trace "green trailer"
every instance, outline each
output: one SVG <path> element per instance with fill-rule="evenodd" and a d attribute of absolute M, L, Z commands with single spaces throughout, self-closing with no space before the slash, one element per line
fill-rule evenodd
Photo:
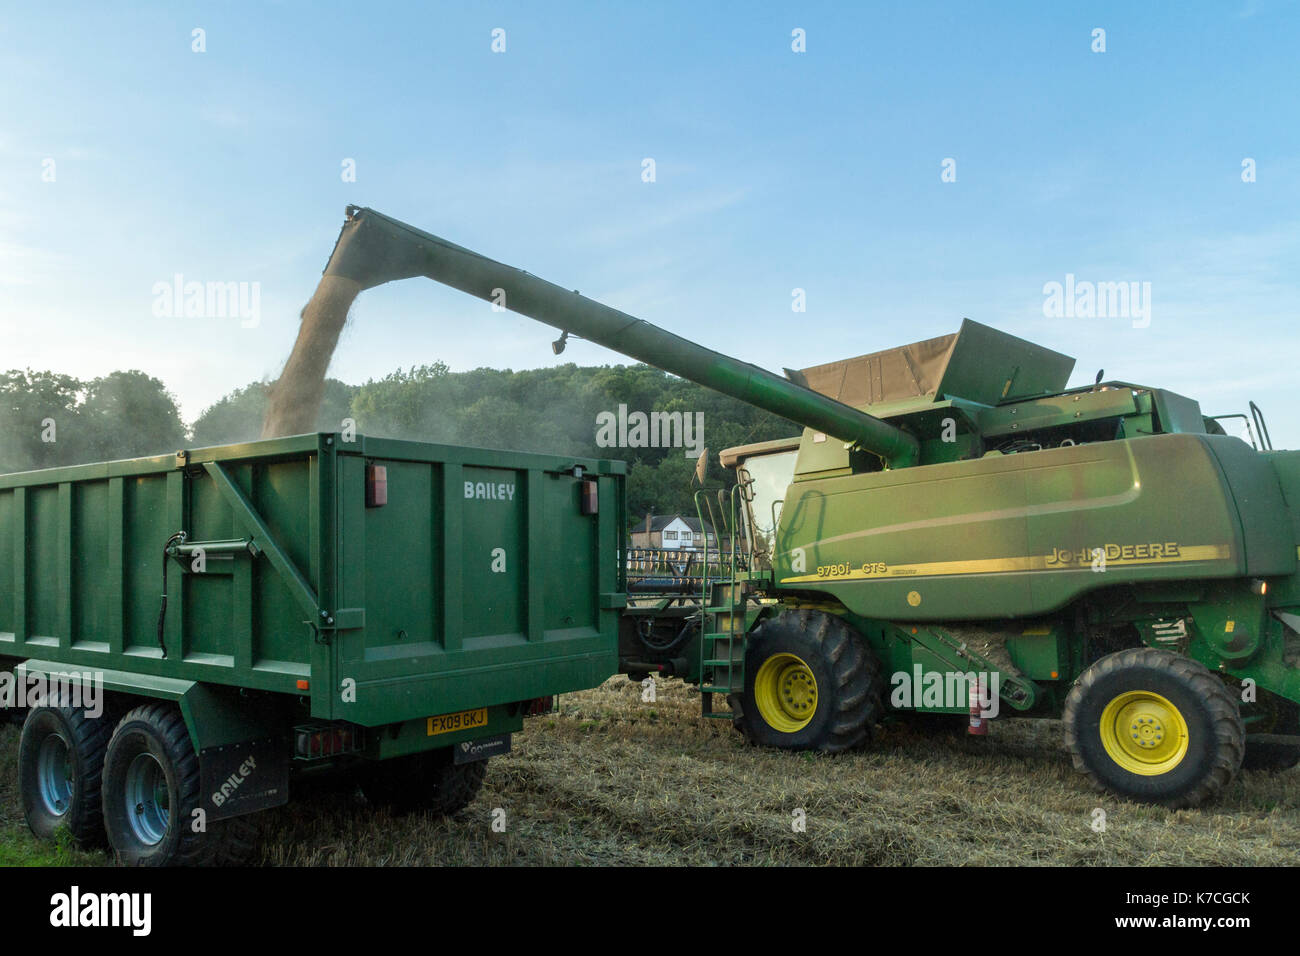
<path fill-rule="evenodd" d="M 618 616 L 625 599 L 619 552 L 625 519 L 623 462 L 566 458 L 388 440 L 341 433 L 302 436 L 140 459 L 0 476 L 0 701 L 25 716 L 18 768 L 26 817 L 39 836 L 65 827 L 82 842 L 108 841 L 124 863 L 232 863 L 252 851 L 258 811 L 286 803 L 294 781 L 317 772 L 349 775 L 372 803 L 402 810 L 453 812 L 474 799 L 489 756 L 506 752 L 526 716 L 555 694 L 595 686 L 616 671 Z"/>

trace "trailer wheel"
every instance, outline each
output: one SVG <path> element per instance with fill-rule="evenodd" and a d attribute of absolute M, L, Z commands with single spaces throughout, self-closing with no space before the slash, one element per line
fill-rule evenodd
<path fill-rule="evenodd" d="M 883 710 L 883 680 L 878 659 L 865 640 L 838 616 L 816 611 L 787 611 L 760 624 L 748 638 L 745 660 L 745 695 L 736 722 L 748 740 L 756 744 L 798 750 L 816 750 L 831 753 L 847 750 L 867 740 Z"/>
<path fill-rule="evenodd" d="M 1116 652 L 1100 659 L 1083 673 L 1067 696 L 1063 716 L 1066 743 L 1076 770 L 1086 776 L 1094 788 L 1138 801 L 1178 808 L 1198 806 L 1217 797 L 1234 777 L 1242 763 L 1245 748 L 1244 727 L 1235 699 L 1222 681 L 1197 661 L 1162 649 L 1138 648 Z"/>
<path fill-rule="evenodd" d="M 420 812 L 449 815 L 462 809 L 474 800 L 480 791 L 486 775 L 487 760 L 455 765 L 451 747 L 438 750 L 380 761 L 363 773 L 360 782 L 363 794 L 370 803 L 400 814 Z"/>
<path fill-rule="evenodd" d="M 1251 732 L 1300 735 L 1300 709 L 1294 702 L 1263 691 L 1254 708 L 1261 712 L 1261 720 L 1250 725 Z M 1248 736 L 1242 769 L 1278 772 L 1288 770 L 1300 763 L 1300 748 L 1283 744 L 1252 742 Z"/>
<path fill-rule="evenodd" d="M 65 826 L 76 841 L 87 846 L 101 845 L 104 839 L 101 805 L 102 772 L 111 725 L 107 719 L 88 717 L 82 708 L 41 706 L 30 710 L 24 723 L 19 744 L 18 763 L 21 799 L 27 823 L 37 837 L 51 839 L 58 827 Z"/>
<path fill-rule="evenodd" d="M 258 824 L 254 814 L 209 823 L 196 833 L 194 810 L 200 806 L 200 763 L 179 710 L 170 704 L 147 704 L 128 712 L 113 731 L 104 761 L 103 816 L 109 841 L 121 863 L 144 866 L 189 866 L 236 865 L 247 861 L 255 850 Z"/>

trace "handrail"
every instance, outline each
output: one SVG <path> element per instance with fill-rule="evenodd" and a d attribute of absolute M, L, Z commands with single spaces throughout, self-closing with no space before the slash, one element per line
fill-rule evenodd
<path fill-rule="evenodd" d="M 1266 425 L 1264 421 L 1262 412 L 1254 401 L 1249 401 L 1249 407 L 1252 415 L 1255 421 L 1260 437 L 1260 443 L 1263 450 L 1272 451 L 1273 447 Z"/>

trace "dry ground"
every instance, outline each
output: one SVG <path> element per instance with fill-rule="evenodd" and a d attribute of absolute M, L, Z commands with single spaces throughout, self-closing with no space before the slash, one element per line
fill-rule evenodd
<path fill-rule="evenodd" d="M 1061 749 L 1059 724 L 1048 721 L 997 721 L 985 740 L 923 734 L 902 725 L 884 728 L 874 749 L 830 758 L 747 747 L 726 721 L 700 720 L 698 693 L 677 681 L 661 682 L 656 703 L 642 703 L 640 687 L 616 677 L 598 689 L 562 697 L 558 713 L 529 721 L 515 740 L 515 753 L 492 761 L 483 793 L 453 819 L 399 818 L 371 811 L 359 795 L 343 792 L 302 792 L 291 806 L 269 813 L 262 863 L 272 865 L 609 864 L 700 865 L 774 864 L 859 865 L 1009 864 L 1170 866 L 1290 864 L 1300 858 L 1300 770 L 1278 775 L 1243 773 L 1211 809 L 1177 812 L 1125 803 L 1087 790 Z M 0 863 L 105 862 L 104 856 L 43 847 L 27 836 L 12 778 L 18 728 L 0 728 Z M 1107 814 L 1104 834 L 1091 828 L 1097 807 Z M 505 832 L 492 830 L 493 810 L 504 810 Z M 792 830 L 795 810 L 805 813 L 806 832 Z"/>

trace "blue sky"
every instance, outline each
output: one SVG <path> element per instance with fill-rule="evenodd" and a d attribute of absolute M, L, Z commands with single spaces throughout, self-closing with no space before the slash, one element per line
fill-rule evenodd
<path fill-rule="evenodd" d="M 1265 408 L 1276 444 L 1300 447 L 1293 367 L 1300 352 L 1300 67 L 1300 11 L 1295 3 L 1241 0 L 1220 3 L 1010 4 L 522 3 L 219 3 L 26 5 L 0 13 L 0 367 L 47 368 L 85 376 L 138 367 L 166 381 L 189 420 L 230 389 L 277 374 L 349 203 L 367 205 L 772 370 L 816 364 L 954 331 L 965 315 L 1078 357 L 1076 384 L 1096 374 L 1168 387 L 1200 400 L 1208 413 L 1242 411 L 1252 397 Z M 330 374 L 356 383 L 416 363 L 523 368 L 552 364 L 550 329 L 431 283 L 414 280 L 370 291 L 359 300 Z M 1121 317 L 1045 317 L 1043 287 L 1070 274 L 1085 282 L 1151 282 L 1150 326 Z M 191 281 L 260 283 L 260 320 L 155 316 L 154 286 L 179 274 Z M 575 341 L 562 358 L 590 365 L 624 360 L 600 347 Z M 807 312 L 791 312 L 791 289 L 806 289 Z M 806 53 L 791 51 L 792 29 L 806 31 Z M 492 52 L 492 29 L 505 29 L 506 52 Z M 956 160 L 956 182 L 940 181 L 944 159 Z M 656 160 L 656 182 L 641 181 L 644 158 Z M 1094 28 L 1105 29 L 1106 52 L 1092 52 Z M 341 179 L 344 159 L 356 160 L 356 183 Z M 192 52 L 193 29 L 205 30 L 206 52 Z M 1243 159 L 1255 160 L 1256 182 L 1242 182 Z"/>

